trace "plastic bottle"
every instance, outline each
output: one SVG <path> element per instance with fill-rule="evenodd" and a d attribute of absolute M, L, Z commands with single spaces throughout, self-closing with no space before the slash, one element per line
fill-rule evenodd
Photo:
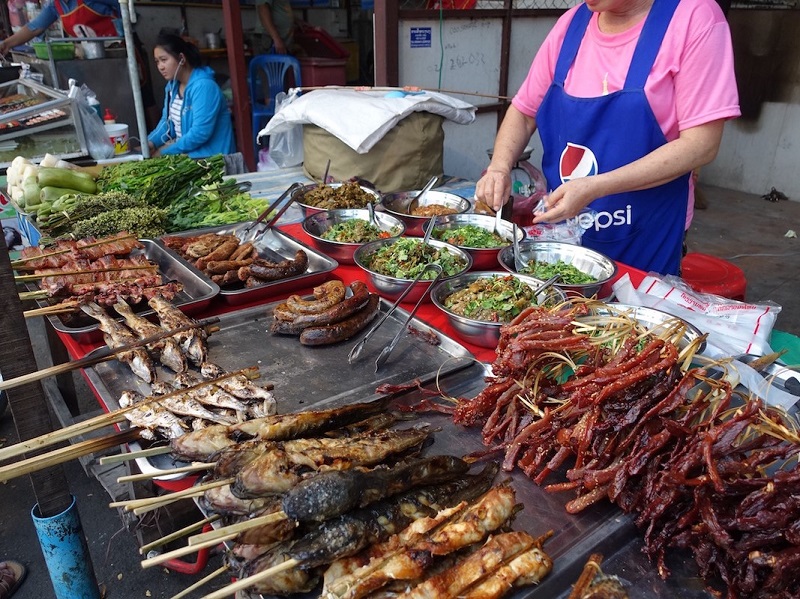
<path fill-rule="evenodd" d="M 116 123 L 115 116 L 110 110 L 109 108 L 106 108 L 104 113 L 103 115 L 103 119 L 105 124 L 114 124 Z"/>
<path fill-rule="evenodd" d="M 103 115 L 99 101 L 93 96 L 87 98 L 88 103 L 101 119 L 103 118 Z"/>

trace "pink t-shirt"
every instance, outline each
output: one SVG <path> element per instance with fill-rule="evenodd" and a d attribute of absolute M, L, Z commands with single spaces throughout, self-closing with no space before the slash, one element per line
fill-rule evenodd
<path fill-rule="evenodd" d="M 680 131 L 720 119 L 736 118 L 740 115 L 733 61 L 733 53 L 729 27 L 721 10 L 714 0 L 682 0 L 675 11 L 645 86 L 645 93 L 657 120 L 668 142 L 677 139 Z M 564 91 L 576 97 L 596 97 L 622 89 L 639 35 L 644 24 L 644 19 L 630 29 L 618 34 L 603 34 L 598 27 L 598 13 L 593 13 L 575 61 L 566 78 Z M 562 16 L 548 35 L 534 59 L 529 74 L 511 103 L 524 114 L 535 117 L 544 96 L 553 81 L 555 67 L 564 36 L 575 11 L 575 7 Z M 689 206 L 686 224 L 688 228 L 693 212 L 694 187 L 690 179 Z"/>

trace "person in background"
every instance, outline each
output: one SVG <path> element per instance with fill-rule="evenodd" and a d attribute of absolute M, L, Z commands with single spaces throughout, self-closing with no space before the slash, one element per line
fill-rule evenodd
<path fill-rule="evenodd" d="M 256 26 L 256 33 L 254 47 L 254 54 L 274 53 L 281 54 L 296 54 L 293 40 L 294 32 L 294 17 L 290 0 L 257 0 L 256 7 L 258 18 Z"/>
<path fill-rule="evenodd" d="M 679 274 L 687 212 L 692 192 L 691 172 L 716 158 L 725 120 L 740 116 L 729 26 L 715 0 L 587 0 L 561 16 L 535 57 L 528 75 L 512 102 L 497 135 L 490 167 L 476 185 L 476 197 L 498 210 L 510 195 L 510 169 L 537 128 L 544 148 L 542 167 L 551 192 L 545 200 L 546 210 L 536 215 L 533 223 L 556 222 L 576 216 L 587 206 L 596 211 L 592 225 L 583 236 L 582 243 L 634 268 L 666 274 Z"/>
<path fill-rule="evenodd" d="M 232 154 L 235 150 L 231 114 L 222 91 L 215 81 L 213 70 L 202 65 L 198 48 L 177 35 L 164 33 L 157 38 L 154 53 L 157 69 L 167 82 L 164 105 L 161 118 L 157 126 L 148 136 L 148 142 L 152 156 L 175 154 L 186 154 L 193 158 L 201 158 L 219 154 Z"/>
<path fill-rule="evenodd" d="M 120 8 L 117 0 L 52 0 L 44 5 L 39 15 L 30 21 L 13 34 L 0 43 L 0 54 L 6 54 L 12 48 L 26 43 L 41 34 L 60 18 L 64 34 L 68 36 L 79 37 L 110 37 L 123 35 L 120 19 Z"/>

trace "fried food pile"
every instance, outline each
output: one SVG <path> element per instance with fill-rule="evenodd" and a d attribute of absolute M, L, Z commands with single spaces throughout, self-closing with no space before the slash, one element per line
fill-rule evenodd
<path fill-rule="evenodd" d="M 304 250 L 298 249 L 294 257 L 275 262 L 260 257 L 252 242 L 243 242 L 235 235 L 211 233 L 193 237 L 171 236 L 162 238 L 163 243 L 208 276 L 214 282 L 221 286 L 227 286 L 244 284 L 246 288 L 256 287 L 266 283 L 302 274 L 308 269 L 308 256 Z"/>
<path fill-rule="evenodd" d="M 270 329 L 272 334 L 299 335 L 300 343 L 304 345 L 328 345 L 349 339 L 363 329 L 378 314 L 380 303 L 380 296 L 369 292 L 366 284 L 361 281 L 354 281 L 349 287 L 352 294 L 346 298 L 346 289 L 341 281 L 335 280 L 325 283 L 313 289 L 314 299 L 307 300 L 297 295 L 292 295 L 284 302 L 275 307 L 273 313 L 273 322 Z"/>

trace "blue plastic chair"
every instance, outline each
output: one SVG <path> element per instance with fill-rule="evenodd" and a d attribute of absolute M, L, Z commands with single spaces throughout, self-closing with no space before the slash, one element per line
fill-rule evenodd
<path fill-rule="evenodd" d="M 256 156 L 259 152 L 258 133 L 274 115 L 276 110 L 275 99 L 278 93 L 287 91 L 290 87 L 301 87 L 301 70 L 299 60 L 293 56 L 274 54 L 261 54 L 253 57 L 250 62 L 248 74 L 250 98 L 252 109 L 252 127 Z"/>

